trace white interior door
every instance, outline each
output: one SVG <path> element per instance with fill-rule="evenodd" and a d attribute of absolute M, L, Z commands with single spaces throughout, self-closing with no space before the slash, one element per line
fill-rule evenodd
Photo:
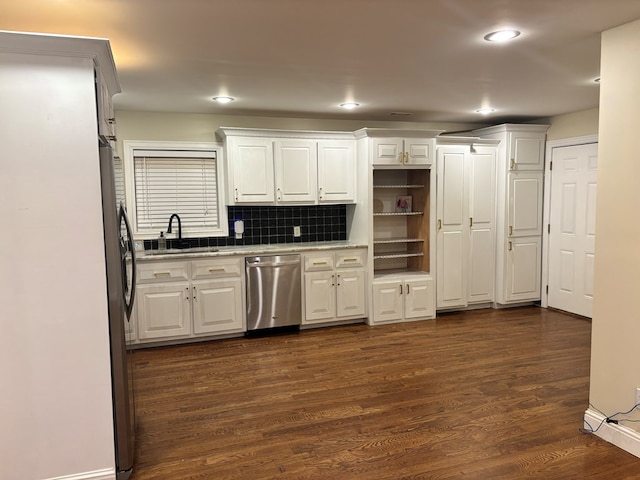
<path fill-rule="evenodd" d="M 592 317 L 594 251 L 595 243 L 595 220 L 597 169 L 597 143 L 584 145 L 554 148 L 552 154 L 550 222 L 549 247 L 549 289 L 548 302 L 549 306 L 588 317 Z"/>

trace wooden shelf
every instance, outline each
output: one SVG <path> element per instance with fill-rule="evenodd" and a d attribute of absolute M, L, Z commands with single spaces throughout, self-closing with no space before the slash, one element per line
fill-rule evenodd
<path fill-rule="evenodd" d="M 373 213 L 373 216 L 380 216 L 378 217 L 387 216 L 407 216 L 422 215 L 425 213 L 420 211 L 421 212 L 381 212 Z"/>
<path fill-rule="evenodd" d="M 405 184 L 403 185 L 397 184 L 395 185 L 374 185 L 373 188 L 376 189 L 395 189 L 406 188 L 410 189 L 423 188 L 425 187 L 425 185 L 415 184 Z"/>
<path fill-rule="evenodd" d="M 386 239 L 374 239 L 373 242 L 375 244 L 384 244 L 403 243 L 424 242 L 424 239 L 416 238 L 388 238 Z"/>
<path fill-rule="evenodd" d="M 420 257 L 425 256 L 423 252 L 416 253 L 400 252 L 395 253 L 387 253 L 373 256 L 373 260 L 384 259 L 409 258 L 410 257 Z"/>

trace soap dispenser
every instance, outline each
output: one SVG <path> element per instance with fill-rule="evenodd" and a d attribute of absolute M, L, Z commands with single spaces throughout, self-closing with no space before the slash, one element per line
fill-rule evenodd
<path fill-rule="evenodd" d="M 158 250 L 165 250 L 167 245 L 166 242 L 166 238 L 164 235 L 164 231 L 162 231 L 161 230 L 160 235 L 158 238 Z"/>

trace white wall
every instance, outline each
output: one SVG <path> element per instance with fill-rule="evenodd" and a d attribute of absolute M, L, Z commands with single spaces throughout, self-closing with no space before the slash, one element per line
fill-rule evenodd
<path fill-rule="evenodd" d="M 230 115 L 141 112 L 118 110 L 116 114 L 118 145 L 118 152 L 122 153 L 122 140 L 157 140 L 206 142 L 219 141 L 214 133 L 222 126 L 229 127 L 263 128 L 299 130 L 341 131 L 353 131 L 365 127 L 420 129 L 435 129 L 451 131 L 468 130 L 479 127 L 479 125 L 455 123 L 410 122 L 320 119 Z"/>
<path fill-rule="evenodd" d="M 548 122 L 550 126 L 547 135 L 547 140 L 554 140 L 598 134 L 599 112 L 598 107 L 593 109 L 585 110 L 557 116 L 546 119 L 543 123 Z"/>
<path fill-rule="evenodd" d="M 595 271 L 594 312 L 593 316 L 590 401 L 595 408 L 609 414 L 627 410 L 634 405 L 636 388 L 640 386 L 640 308 L 638 302 L 640 291 L 640 164 L 638 157 L 638 137 L 640 129 L 640 20 L 603 32 L 602 39 L 598 170 Z M 632 424 L 627 427 L 640 431 L 640 423 Z"/>
<path fill-rule="evenodd" d="M 114 478 L 114 452 L 110 362 L 100 183 L 96 128 L 95 97 L 92 60 L 0 53 L 0 217 L 3 227 L 0 244 L 0 479 L 37 480 L 94 472 L 93 476 L 73 477 L 104 479 Z"/>

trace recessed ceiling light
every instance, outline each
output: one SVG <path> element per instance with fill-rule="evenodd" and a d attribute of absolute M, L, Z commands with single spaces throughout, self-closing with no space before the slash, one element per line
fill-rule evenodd
<path fill-rule="evenodd" d="M 489 42 L 493 42 L 498 43 L 506 42 L 515 38 L 519 36 L 522 33 L 513 29 L 503 29 L 505 30 L 500 30 L 492 32 L 484 36 L 484 39 Z"/>
<path fill-rule="evenodd" d="M 358 107 L 359 105 L 358 103 L 352 102 L 346 102 L 348 103 L 344 103 L 340 104 L 340 108 L 341 107 L 348 110 L 352 110 Z"/>
<path fill-rule="evenodd" d="M 482 108 L 475 110 L 475 112 L 484 115 L 488 115 L 495 112 L 495 109 L 487 107 L 486 108 Z"/>
<path fill-rule="evenodd" d="M 234 101 L 234 98 L 227 96 L 215 96 L 217 97 L 213 97 L 213 100 L 219 103 L 224 104 Z"/>

